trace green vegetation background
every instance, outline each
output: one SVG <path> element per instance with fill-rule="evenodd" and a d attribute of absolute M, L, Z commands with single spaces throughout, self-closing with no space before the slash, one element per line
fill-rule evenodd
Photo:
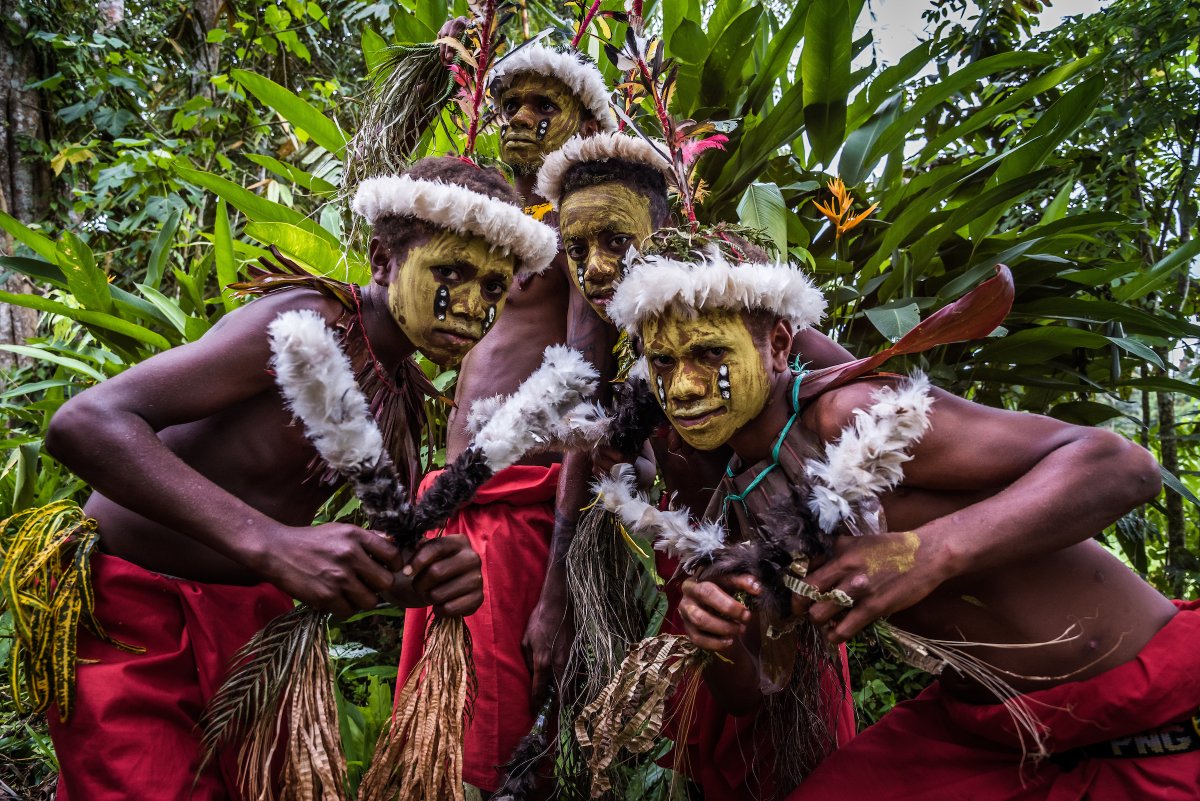
<path fill-rule="evenodd" d="M 1200 168 L 1200 0 L 1119 0 L 1046 34 L 1038 31 L 1039 0 L 929 0 L 924 40 L 894 65 L 877 62 L 870 5 L 861 0 L 659 0 L 644 3 L 646 19 L 680 69 L 671 110 L 681 118 L 723 121 L 730 143 L 700 159 L 701 219 L 739 221 L 763 228 L 780 249 L 808 265 L 832 298 L 826 330 L 857 354 L 875 350 L 987 276 L 998 261 L 1011 265 L 1018 290 L 1012 316 L 989 340 L 939 349 L 913 360 L 943 386 L 982 402 L 1116 428 L 1154 450 L 1164 466 L 1165 494 L 1105 533 L 1104 542 L 1169 596 L 1194 596 L 1199 578 L 1196 515 L 1200 455 L 1195 434 L 1196 302 L 1191 278 L 1199 248 L 1195 189 Z M 67 397 L 165 349 L 196 338 L 241 301 L 222 291 L 271 243 L 316 270 L 361 278 L 362 256 L 348 245 L 348 218 L 336 200 L 345 143 L 360 118 L 368 74 L 393 44 L 432 41 L 447 16 L 447 4 L 430 0 L 271 0 L 256 4 L 198 0 L 0 0 L 6 57 L 0 60 L 4 144 L 11 157 L 0 170 L 0 304 L 9 328 L 0 383 L 0 516 L 85 492 L 79 481 L 40 450 L 46 421 Z M 352 761 L 365 754 L 389 711 L 399 639 L 394 611 L 347 622 L 335 632 L 344 737 Z M 17 714 L 10 698 L 0 698 L 0 795 L 48 799 L 56 764 L 42 722 Z M 927 677 L 886 660 L 871 642 L 852 647 L 862 726 L 925 685 Z M 586 9 L 558 0 L 522 0 L 505 25 L 511 42 L 549 26 L 572 28 Z M 623 0 L 604 0 L 581 45 L 618 81 L 602 44 L 624 42 Z M 838 176 L 857 199 L 855 214 L 879 204 L 865 221 L 839 235 L 816 208 Z M 422 141 L 422 152 L 453 152 L 462 138 L 449 109 Z M 328 507 L 330 518 L 356 513 L 344 496 Z M 662 775 L 645 778 L 663 796 Z"/>

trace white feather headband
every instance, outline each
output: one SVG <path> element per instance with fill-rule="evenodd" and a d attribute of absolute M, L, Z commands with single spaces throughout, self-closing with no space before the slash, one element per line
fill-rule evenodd
<path fill-rule="evenodd" d="M 617 129 L 616 119 L 609 107 L 610 91 L 598 67 L 577 52 L 563 52 L 537 44 L 530 44 L 519 48 L 495 64 L 492 70 L 490 87 L 493 97 L 498 97 L 513 81 L 517 75 L 528 73 L 552 77 L 562 82 L 580 101 L 599 124 L 602 131 L 613 131 Z"/>
<path fill-rule="evenodd" d="M 391 215 L 414 217 L 430 224 L 466 235 L 480 236 L 503 254 L 517 256 L 517 274 L 542 273 L 557 254 L 558 244 L 554 229 L 529 217 L 517 206 L 452 183 L 391 175 L 366 179 L 359 186 L 351 208 L 373 225 L 380 217 Z"/>
<path fill-rule="evenodd" d="M 563 147 L 547 156 L 538 174 L 536 191 L 557 209 L 562 195 L 564 176 L 576 164 L 614 159 L 642 166 L 662 174 L 668 185 L 674 184 L 674 172 L 668 158 L 664 155 L 665 145 L 661 150 L 640 137 L 614 132 L 607 132 L 588 137 L 577 135 L 566 142 Z"/>
<path fill-rule="evenodd" d="M 689 314 L 712 308 L 768 311 L 788 320 L 797 331 L 815 324 L 821 319 L 826 305 L 824 297 L 798 267 L 788 263 L 729 263 L 715 247 L 710 247 L 697 260 L 684 262 L 657 255 L 639 256 L 618 285 L 607 311 L 612 322 L 638 335 L 641 323 L 651 317 L 660 316 L 671 306 Z"/>

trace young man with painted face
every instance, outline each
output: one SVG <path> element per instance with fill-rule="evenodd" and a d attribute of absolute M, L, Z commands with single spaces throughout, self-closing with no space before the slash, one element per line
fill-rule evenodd
<path fill-rule="evenodd" d="M 554 231 L 522 214 L 517 198 L 502 176 L 452 159 L 425 159 L 404 176 L 372 179 L 361 186 L 355 208 L 376 226 L 369 250 L 373 283 L 360 288 L 297 272 L 267 275 L 244 287 L 263 296 L 226 316 L 201 339 L 162 353 L 74 397 L 51 421 L 46 447 L 95 488 L 84 509 L 97 524 L 102 543 L 93 563 L 97 615 L 111 635 L 146 652 L 123 652 L 80 630 L 76 705 L 65 723 L 51 710 L 50 725 L 62 768 L 57 797 L 71 800 L 237 798 L 236 765 L 229 757 L 196 776 L 201 751 L 199 717 L 235 652 L 270 619 L 292 608 L 294 598 L 341 616 L 378 605 L 381 595 L 408 606 L 432 605 L 437 613 L 462 617 L 483 601 L 479 560 L 461 535 L 429 540 L 404 564 L 395 546 L 378 534 L 347 523 L 310 524 L 341 481 L 325 467 L 287 408 L 271 374 L 268 327 L 282 312 L 314 310 L 337 332 L 402 475 L 411 474 L 422 422 L 413 416 L 414 350 L 446 366 L 457 362 L 497 318 L 514 275 L 546 268 L 556 251 Z"/>
<path fill-rule="evenodd" d="M 475 655 L 478 689 L 464 743 L 463 780 L 488 792 L 502 781 L 501 767 L 508 759 L 516 743 L 532 727 L 531 670 L 525 655 L 547 650 L 553 636 L 525 638 L 532 610 L 539 601 L 554 521 L 554 497 L 560 474 L 556 456 L 530 458 L 494 476 L 463 511 L 447 522 L 446 531 L 466 534 L 481 558 L 487 592 L 482 609 L 467 619 Z M 516 187 L 535 217 L 546 214 L 533 185 L 543 159 L 575 134 L 590 135 L 617 127 L 607 102 L 608 90 L 597 67 L 576 53 L 528 43 L 497 63 L 492 72 L 491 94 L 501 128 L 501 158 L 514 169 Z M 567 319 L 572 295 L 561 257 L 553 268 L 535 277 L 513 283 L 503 316 L 461 365 L 455 391 L 456 408 L 449 421 L 446 458 L 451 461 L 469 445 L 466 418 L 477 399 L 514 391 L 540 364 L 546 347 L 566 342 L 592 360 L 595 349 L 586 330 L 568 340 Z M 403 681 L 420 657 L 427 616 L 418 612 L 407 615 L 399 673 Z"/>
<path fill-rule="evenodd" d="M 605 344 L 610 352 L 619 332 L 608 316 L 608 308 L 631 252 L 644 250 L 652 232 L 666 225 L 670 217 L 667 187 L 675 178 L 661 146 L 655 146 L 638 137 L 617 133 L 572 138 L 558 151 L 548 156 L 539 174 L 537 190 L 559 213 L 560 238 L 576 290 L 587 302 L 590 309 L 573 309 L 570 325 L 590 321 L 594 314 L 604 321 Z M 746 723 L 729 717 L 705 695 L 697 696 L 693 713 L 695 742 L 688 745 L 687 770 L 709 801 L 748 801 L 756 796 L 750 776 L 757 769 L 739 753 L 724 753 Z M 590 505 L 588 484 L 594 473 L 606 472 L 614 463 L 629 457 L 605 447 L 590 453 L 571 452 L 564 456 L 559 494 L 555 552 L 566 552 L 581 509 Z M 704 506 L 729 457 L 721 450 L 720 459 L 708 460 L 681 443 L 655 443 L 669 494 Z M 823 366 L 849 361 L 851 355 L 811 329 L 798 334 L 793 349 Z M 831 717 L 844 724 L 840 733 L 843 742 L 854 734 L 853 711 L 848 694 L 843 696 Z M 602 377 L 616 380 L 623 365 L 606 353 L 599 353 Z M 671 606 L 666 629 L 677 628 L 678 585 L 673 582 L 668 588 Z M 644 484 L 653 480 L 655 464 L 639 457 L 636 464 Z M 744 763 L 740 777 L 729 764 L 716 770 L 715 754 Z M 659 571 L 669 578 L 676 566 L 660 554 Z M 687 460 L 670 456 L 688 451 Z M 614 594 L 625 593 L 628 588 L 613 587 Z M 743 253 L 758 250 L 742 243 Z"/>
<path fill-rule="evenodd" d="M 828 643 L 842 643 L 879 618 L 916 635 L 940 641 L 950 655 L 939 680 L 915 701 L 901 705 L 809 774 L 789 799 L 951 799 L 1124 798 L 1194 799 L 1200 776 L 1195 717 L 1200 704 L 1198 604 L 1172 604 L 1091 538 L 1159 490 L 1159 469 L 1148 452 L 1110 432 L 973 404 L 936 389 L 924 389 L 908 408 L 920 409 L 921 437 L 908 448 L 893 490 L 881 493 L 882 525 L 878 533 L 834 536 L 827 556 L 815 559 L 804 581 L 816 592 L 846 594 L 815 603 L 797 599 L 793 610 L 822 631 Z M 868 442 L 868 419 L 896 420 L 897 379 L 877 377 L 843 383 L 807 398 L 787 364 L 791 326 L 812 323 L 819 306 L 808 303 L 797 275 L 723 267 L 711 253 L 682 263 L 639 266 L 620 286 L 609 313 L 644 339 L 646 359 L 671 426 L 698 449 L 728 443 L 739 457 L 721 490 L 728 525 L 752 536 L 782 495 L 822 483 L 810 460 L 847 440 Z M 750 639 L 753 614 L 733 593 L 760 594 L 765 589 L 746 574 L 715 582 L 687 582 L 681 611 L 692 641 L 724 657 L 709 663 L 707 683 L 730 708 L 747 710 L 762 702 Z M 1030 714 L 1049 757 L 1025 760 L 1036 741 L 981 684 L 952 668 L 955 653 L 967 655 L 1017 693 L 1008 701 Z M 831 513 L 817 493 L 809 503 L 813 515 Z"/>

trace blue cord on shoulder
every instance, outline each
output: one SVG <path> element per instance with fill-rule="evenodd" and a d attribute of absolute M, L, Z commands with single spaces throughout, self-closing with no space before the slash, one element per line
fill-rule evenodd
<path fill-rule="evenodd" d="M 791 413 L 785 425 L 780 432 L 772 447 L 771 454 L 771 463 L 740 493 L 729 494 L 722 500 L 722 516 L 724 516 L 726 507 L 731 500 L 743 503 L 746 496 L 761 483 L 764 478 L 779 464 L 779 455 L 782 445 L 798 416 L 799 408 L 799 391 L 805 371 L 801 368 L 795 375 L 791 386 L 790 401 Z M 732 464 L 726 466 L 726 476 L 733 478 Z"/>

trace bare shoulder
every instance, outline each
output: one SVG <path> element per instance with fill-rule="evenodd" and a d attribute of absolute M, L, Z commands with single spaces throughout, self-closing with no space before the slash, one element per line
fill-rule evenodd
<path fill-rule="evenodd" d="M 297 289 L 259 298 L 228 314 L 201 338 L 155 355 L 77 396 L 78 405 L 104 412 L 120 410 L 134 411 L 158 429 L 173 424 L 195 420 L 271 388 L 274 380 L 269 372 L 270 348 L 268 326 L 282 312 L 298 309 L 312 309 L 333 323 L 341 312 L 340 304 L 314 291 Z"/>
<path fill-rule="evenodd" d="M 811 400 L 802 415 L 804 422 L 809 429 L 817 433 L 820 438 L 827 441 L 837 439 L 845 427 L 854 419 L 856 412 L 868 408 L 874 403 L 877 393 L 885 387 L 897 387 L 906 379 L 898 376 L 874 376 L 854 381 L 823 393 Z"/>
<path fill-rule="evenodd" d="M 345 309 L 338 301 L 315 290 L 306 288 L 296 288 L 267 295 L 254 299 L 226 315 L 213 326 L 210 333 L 225 336 L 235 331 L 244 332 L 248 329 L 265 329 L 278 315 L 295 310 L 309 310 L 317 312 L 330 324 L 335 323 L 344 313 Z"/>

